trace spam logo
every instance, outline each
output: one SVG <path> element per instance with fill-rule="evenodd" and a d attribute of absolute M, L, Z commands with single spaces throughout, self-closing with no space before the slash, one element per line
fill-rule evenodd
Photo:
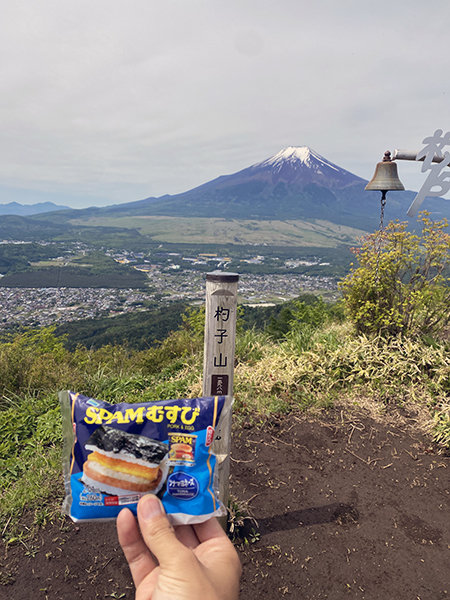
<path fill-rule="evenodd" d="M 166 420 L 169 424 L 174 424 L 179 421 L 185 425 L 192 425 L 196 420 L 200 412 L 200 408 L 184 407 L 174 405 L 172 406 L 154 406 L 146 407 L 142 406 L 135 408 L 128 408 L 123 411 L 115 411 L 89 406 L 86 410 L 86 414 L 83 420 L 88 424 L 109 424 L 113 423 L 126 424 L 133 422 L 140 424 L 146 420 L 156 423 L 161 423 Z"/>

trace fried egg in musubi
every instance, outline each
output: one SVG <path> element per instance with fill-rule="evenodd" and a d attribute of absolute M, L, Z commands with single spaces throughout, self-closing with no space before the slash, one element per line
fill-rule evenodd
<path fill-rule="evenodd" d="M 163 485 L 168 473 L 168 463 L 167 458 L 168 448 L 167 444 L 140 435 L 129 433 L 110 427 L 102 425 L 93 432 L 86 444 L 85 448 L 91 452 L 83 466 L 83 474 L 81 480 L 88 486 L 109 494 L 118 495 L 129 492 L 142 493 L 152 492 L 157 493 Z"/>

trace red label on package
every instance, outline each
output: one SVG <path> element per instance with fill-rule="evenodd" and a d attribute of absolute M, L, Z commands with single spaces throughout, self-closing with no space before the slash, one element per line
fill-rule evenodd
<path fill-rule="evenodd" d="M 208 447 L 210 446 L 214 438 L 214 433 L 215 431 L 213 427 L 212 426 L 208 426 L 207 428 L 206 435 L 205 446 Z"/>
<path fill-rule="evenodd" d="M 119 502 L 118 496 L 106 496 L 104 499 L 104 505 L 107 506 L 116 506 L 120 503 Z"/>

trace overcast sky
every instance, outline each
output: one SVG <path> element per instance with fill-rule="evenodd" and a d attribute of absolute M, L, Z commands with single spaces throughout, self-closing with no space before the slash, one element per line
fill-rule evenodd
<path fill-rule="evenodd" d="M 421 149 L 423 138 L 438 129 L 450 130 L 450 93 L 448 28 L 450 9 L 449 1 L 400 0 L 374 3 L 367 0 L 117 0 L 0 0 L 1 13 L 0 34 L 0 204 L 15 200 L 26 203 L 48 200 L 77 207 L 117 203 L 184 191 L 224 174 L 232 173 L 267 158 L 287 146 L 310 146 L 328 159 L 368 180 L 386 149 Z M 407 189 L 419 189 L 426 177 L 416 163 L 401 162 L 399 173 Z"/>

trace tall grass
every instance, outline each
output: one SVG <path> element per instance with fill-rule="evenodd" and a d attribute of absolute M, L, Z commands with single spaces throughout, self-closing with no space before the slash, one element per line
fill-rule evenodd
<path fill-rule="evenodd" d="M 425 346 L 422 342 L 399 338 L 387 340 L 380 338 L 369 339 L 365 336 L 352 336 L 349 324 L 332 324 L 310 333 L 307 345 L 303 339 L 304 333 L 288 336 L 286 340 L 276 345 L 260 344 L 260 358 L 255 365 L 244 361 L 237 366 L 235 377 L 238 407 L 251 413 L 270 412 L 280 405 L 285 409 L 305 404 L 329 403 L 340 395 L 369 396 L 383 403 L 403 403 L 408 400 L 436 406 L 448 395 L 450 362 L 445 346 Z M 309 348 L 298 351 L 299 346 Z"/>

